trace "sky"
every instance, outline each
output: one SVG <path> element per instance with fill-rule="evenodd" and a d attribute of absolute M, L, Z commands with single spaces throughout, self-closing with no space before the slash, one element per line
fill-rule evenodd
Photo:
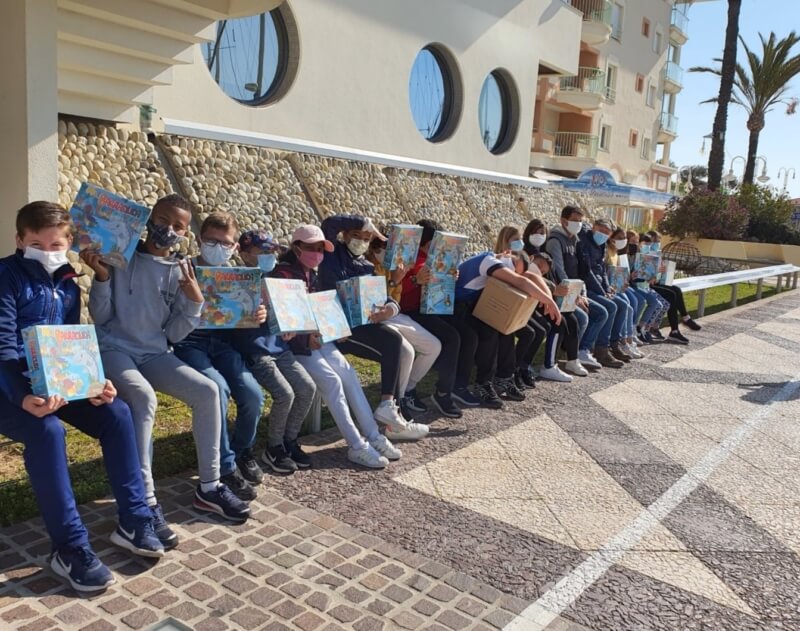
<path fill-rule="evenodd" d="M 718 78 L 711 74 L 685 72 L 681 91 L 676 104 L 679 137 L 672 145 L 670 157 L 678 166 L 707 164 L 709 141 L 706 141 L 706 153 L 702 156 L 700 152 L 704 136 L 711 132 L 716 111 L 716 104 L 698 105 L 701 101 L 717 95 L 719 87 Z M 800 152 L 797 148 L 800 137 L 800 110 L 793 116 L 786 116 L 784 106 L 779 105 L 767 115 L 765 128 L 760 135 L 758 154 L 766 158 L 769 184 L 783 188 L 783 173 L 778 181 L 778 171 L 782 168 L 794 168 L 797 173 L 796 179 L 788 178 L 787 187 L 790 197 L 800 197 Z M 713 0 L 694 3 L 689 12 L 689 39 L 681 51 L 681 66 L 686 69 L 695 66 L 712 66 L 714 58 L 721 57 L 727 21 L 727 0 Z M 774 30 L 779 39 L 794 30 L 800 34 L 800 0 L 743 0 L 740 18 L 740 33 L 751 49 L 762 50 L 758 34 L 763 33 L 767 36 Z M 729 109 L 725 149 L 725 173 L 736 155 L 746 157 L 749 133 L 746 127 L 746 114 L 741 107 L 731 104 Z M 800 76 L 790 84 L 789 96 L 800 97 Z M 744 167 L 744 160 L 736 159 L 733 169 L 736 176 L 741 177 Z M 740 45 L 737 61 L 745 59 Z M 762 162 L 758 161 L 758 174 L 761 174 Z M 796 54 L 800 54 L 800 44 L 795 49 Z"/>

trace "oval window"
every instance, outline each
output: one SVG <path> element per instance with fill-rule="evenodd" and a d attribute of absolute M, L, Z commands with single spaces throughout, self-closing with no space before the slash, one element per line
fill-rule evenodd
<path fill-rule="evenodd" d="M 495 154 L 502 153 L 509 149 L 513 142 L 517 127 L 516 114 L 518 99 L 511 80 L 504 71 L 494 70 L 486 77 L 481 91 L 479 105 L 479 124 L 482 140 L 487 149 Z"/>
<path fill-rule="evenodd" d="M 206 66 L 216 82 L 228 96 L 246 105 L 255 106 L 262 105 L 275 100 L 286 80 L 289 56 L 289 39 L 286 22 L 280 8 L 269 12 L 241 18 L 218 21 L 215 40 L 201 45 Z"/>
<path fill-rule="evenodd" d="M 438 142 L 450 136 L 454 130 L 457 117 L 456 112 L 457 92 L 454 79 L 454 61 L 450 55 L 439 46 L 429 45 L 422 49 L 416 56 L 409 78 L 409 102 L 412 115 L 417 128 L 424 138 L 432 142 Z"/>

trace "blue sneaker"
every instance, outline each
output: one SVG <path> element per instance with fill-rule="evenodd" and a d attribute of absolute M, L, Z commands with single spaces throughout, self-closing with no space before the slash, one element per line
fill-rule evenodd
<path fill-rule="evenodd" d="M 234 494 L 229 487 L 224 484 L 220 484 L 215 490 L 205 493 L 199 485 L 196 489 L 193 505 L 195 509 L 220 515 L 236 523 L 243 523 L 250 517 L 250 510 L 249 505 Z"/>
<path fill-rule="evenodd" d="M 160 558 L 164 556 L 164 547 L 154 531 L 152 519 L 140 519 L 126 525 L 120 523 L 110 537 L 111 542 L 140 556 L 152 558 Z"/>
<path fill-rule="evenodd" d="M 59 576 L 65 578 L 76 591 L 83 592 L 94 592 L 104 590 L 116 581 L 110 570 L 99 560 L 90 547 L 87 545 L 79 548 L 64 547 L 52 553 L 50 557 L 50 567 Z"/>
<path fill-rule="evenodd" d="M 177 535 L 169 526 L 164 516 L 162 508 L 159 503 L 154 506 L 150 506 L 153 519 L 153 528 L 156 535 L 162 544 L 165 550 L 170 550 L 175 548 L 179 542 Z"/>

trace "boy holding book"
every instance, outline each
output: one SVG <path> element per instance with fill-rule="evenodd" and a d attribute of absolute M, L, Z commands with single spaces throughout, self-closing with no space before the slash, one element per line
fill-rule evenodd
<path fill-rule="evenodd" d="M 267 445 L 261 455 L 261 461 L 277 473 L 289 475 L 300 469 L 309 469 L 312 465 L 311 459 L 302 449 L 297 440 L 303 422 L 311 408 L 316 391 L 315 383 L 290 350 L 288 342 L 295 337 L 292 333 L 282 336 L 270 334 L 267 325 L 259 329 L 234 331 L 234 345 L 242 354 L 250 370 L 259 384 L 271 394 L 272 406 L 269 416 Z M 264 275 L 274 270 L 280 247 L 264 230 L 251 230 L 242 234 L 239 240 L 240 256 L 245 264 L 252 267 L 260 267 Z"/>
<path fill-rule="evenodd" d="M 251 501 L 257 496 L 255 486 L 262 482 L 263 474 L 252 453 L 264 401 L 263 391 L 253 375 L 247 368 L 243 357 L 233 345 L 236 329 L 210 329 L 193 331 L 174 346 L 175 356 L 216 383 L 219 389 L 221 406 L 220 465 L 221 480 L 242 500 Z M 202 223 L 200 231 L 200 257 L 195 261 L 198 266 L 225 266 L 237 250 L 238 225 L 233 215 L 225 212 L 211 212 Z M 236 417 L 233 432 L 229 432 L 227 420 L 228 400 L 231 395 L 236 403 Z M 266 319 L 266 309 L 260 305 L 256 315 L 261 323 Z"/>
<path fill-rule="evenodd" d="M 184 338 L 198 326 L 204 300 L 191 265 L 170 251 L 188 232 L 192 214 L 189 202 L 174 193 L 157 201 L 148 222 L 148 237 L 138 245 L 133 257 L 126 269 L 111 268 L 102 262 L 97 251 L 83 250 L 80 257 L 96 272 L 89 300 L 89 311 L 96 325 L 105 370 L 118 386 L 120 396 L 131 408 L 141 469 L 145 484 L 147 501 L 152 508 L 158 537 L 168 547 L 177 546 L 177 536 L 168 526 L 156 498 L 152 472 L 152 435 L 157 403 L 156 390 L 185 402 L 192 411 L 192 427 L 197 453 L 200 482 L 195 492 L 194 505 L 196 509 L 219 514 L 235 522 L 243 522 L 249 517 L 249 506 L 220 481 L 220 447 L 221 417 L 220 394 L 216 383 L 178 359 L 169 346 Z"/>
<path fill-rule="evenodd" d="M 111 381 L 107 381 L 102 393 L 94 398 L 68 402 L 58 395 L 43 397 L 34 395 L 28 382 L 22 332 L 27 326 L 80 324 L 80 291 L 74 280 L 76 274 L 65 255 L 72 243 L 72 225 L 68 212 L 58 204 L 40 201 L 27 204 L 17 214 L 16 253 L 0 261 L 0 433 L 24 445 L 23 457 L 44 523 L 52 542 L 51 567 L 55 573 L 67 579 L 75 590 L 85 592 L 102 590 L 115 581 L 111 572 L 96 556 L 89 543 L 88 533 L 78 513 L 69 475 L 62 420 L 101 442 L 106 469 L 119 511 L 119 525 L 110 537 L 112 542 L 137 554 L 150 557 L 163 557 L 164 549 L 153 530 L 153 516 L 145 501 L 145 491 L 135 447 L 134 433 L 129 407 L 117 395 Z"/>

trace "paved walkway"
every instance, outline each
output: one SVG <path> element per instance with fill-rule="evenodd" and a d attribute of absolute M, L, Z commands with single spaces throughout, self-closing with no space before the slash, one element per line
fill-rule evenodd
<path fill-rule="evenodd" d="M 48 546 L 38 519 L 0 531 L 0 629 L 146 629 L 168 617 L 198 631 L 224 629 L 379 630 L 399 629 L 629 630 L 800 629 L 800 291 L 706 318 L 688 348 L 667 344 L 648 348 L 648 359 L 566 385 L 543 383 L 521 404 L 509 404 L 502 412 L 470 411 L 458 422 L 434 421 L 429 440 L 403 446 L 404 458 L 382 473 L 350 469 L 335 433 L 320 434 L 314 442 L 316 469 L 284 478 L 268 477 L 249 522 L 233 528 L 186 508 L 194 483 L 189 476 L 161 481 L 160 494 L 184 541 L 157 564 L 131 557 L 105 542 L 114 524 L 114 506 L 105 500 L 81 507 L 103 560 L 113 568 L 119 581 L 103 595 L 81 599 L 39 566 Z"/>

